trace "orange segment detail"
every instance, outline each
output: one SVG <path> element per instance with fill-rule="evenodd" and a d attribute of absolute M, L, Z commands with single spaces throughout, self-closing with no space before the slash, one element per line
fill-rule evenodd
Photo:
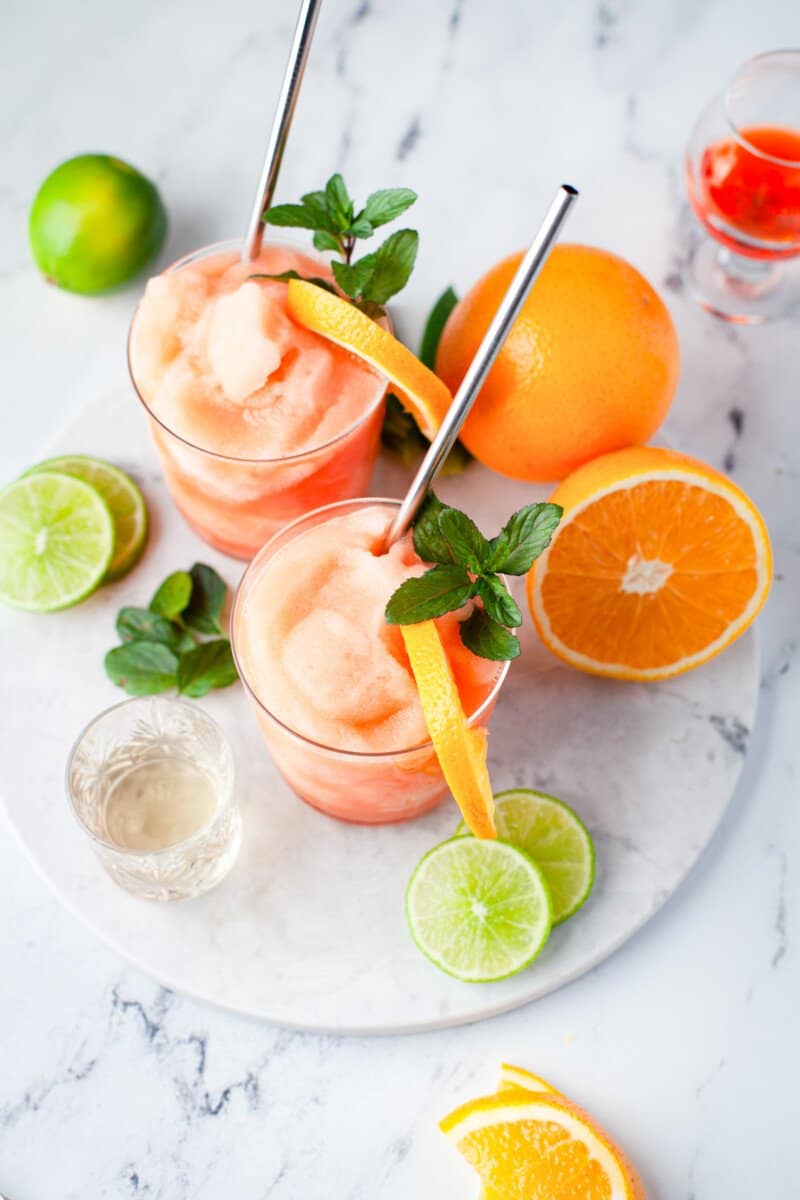
<path fill-rule="evenodd" d="M 288 284 L 287 309 L 290 315 L 296 322 L 350 351 L 388 378 L 402 403 L 415 419 L 422 433 L 429 439 L 433 438 L 452 400 L 451 394 L 446 385 L 409 350 L 391 334 L 349 302 L 305 280 L 290 280 Z"/>
<path fill-rule="evenodd" d="M 764 521 L 748 497 L 727 478 L 701 462 L 660 448 L 642 447 L 607 455 L 577 470 L 555 490 L 551 500 L 564 506 L 565 514 L 551 545 L 529 574 L 528 596 L 533 618 L 544 642 L 563 660 L 592 673 L 638 680 L 667 678 L 702 664 L 726 647 L 750 625 L 767 597 L 771 576 L 771 549 Z"/>
<path fill-rule="evenodd" d="M 493 817 L 493 799 L 486 761 L 487 736 L 484 730 L 469 728 L 453 675 L 435 622 L 430 620 L 400 628 L 418 689 L 426 724 L 444 776 L 467 824 L 474 835 L 480 838 L 495 838 L 496 834 Z"/>
<path fill-rule="evenodd" d="M 464 1104 L 439 1123 L 441 1128 L 483 1180 L 486 1200 L 618 1200 L 645 1200 L 644 1188 L 630 1163 L 611 1139 L 582 1109 L 558 1094 L 537 1094 L 511 1089 Z"/>

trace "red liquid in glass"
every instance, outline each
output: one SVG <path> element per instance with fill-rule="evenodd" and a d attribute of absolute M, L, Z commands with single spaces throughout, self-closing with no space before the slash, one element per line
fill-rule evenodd
<path fill-rule="evenodd" d="M 689 189 L 696 213 L 711 234 L 738 253 L 760 258 L 783 258 L 800 254 L 800 132 L 778 127 L 753 127 L 740 130 L 741 138 L 765 157 L 751 151 L 741 142 L 733 138 L 713 144 L 702 153 L 697 190 Z M 736 236 L 737 232 L 748 238 L 773 245 L 754 245 Z"/>

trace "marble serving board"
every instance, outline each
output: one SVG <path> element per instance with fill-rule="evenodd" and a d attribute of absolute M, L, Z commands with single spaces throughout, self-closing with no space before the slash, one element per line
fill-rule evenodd
<path fill-rule="evenodd" d="M 40 617 L 4 610 L 0 614 L 5 683 L 14 702 L 6 707 L 7 755 L 1 790 L 12 823 L 30 858 L 64 904 L 114 949 L 170 988 L 289 1027 L 342 1032 L 400 1032 L 460 1024 L 515 1008 L 575 979 L 612 953 L 657 912 L 691 868 L 712 836 L 739 776 L 757 699 L 757 646 L 752 631 L 713 663 L 677 680 L 644 686 L 591 678 L 562 666 L 538 643 L 528 619 L 523 630 L 523 656 L 513 664 L 492 719 L 489 762 L 495 789 L 524 784 L 554 793 L 574 806 L 590 828 L 598 848 L 595 893 L 578 915 L 556 931 L 531 969 L 495 985 L 466 985 L 444 976 L 417 952 L 405 927 L 404 890 L 415 864 L 426 850 L 452 833 L 459 818 L 453 801 L 411 824 L 372 828 L 343 825 L 301 804 L 277 774 L 240 686 L 203 699 L 233 742 L 244 821 L 243 851 L 230 876 L 216 891 L 197 901 L 168 905 L 141 902 L 120 891 L 103 873 L 70 815 L 64 792 L 63 767 L 71 744 L 89 718 L 124 697 L 103 674 L 103 654 L 115 642 L 114 619 L 120 605 L 145 603 L 164 574 L 199 559 L 213 563 L 233 588 L 243 565 L 207 548 L 171 506 L 134 397 L 123 390 L 87 411 L 47 451 L 105 455 L 131 473 L 144 490 L 151 514 L 151 537 L 144 559 L 128 577 L 68 612 Z M 472 512 L 489 535 L 512 510 L 546 491 L 504 480 L 474 464 L 463 476 L 441 482 L 440 494 Z M 376 471 L 375 495 L 400 495 L 407 475 L 387 461 Z M 527 612 L 519 580 L 516 596 Z"/>

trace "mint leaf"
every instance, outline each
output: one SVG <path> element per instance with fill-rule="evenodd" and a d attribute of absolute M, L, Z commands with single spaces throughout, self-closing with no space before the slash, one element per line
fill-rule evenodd
<path fill-rule="evenodd" d="M 476 574 L 480 573 L 491 552 L 490 543 L 481 533 L 471 518 L 459 510 L 449 507 L 443 507 L 438 516 L 439 529 L 451 548 L 454 560 Z"/>
<path fill-rule="evenodd" d="M 116 630 L 122 642 L 127 643 L 146 640 L 163 644 L 177 652 L 192 648 L 195 644 L 192 636 L 178 624 L 147 609 L 126 606 L 119 611 L 116 622 Z"/>
<path fill-rule="evenodd" d="M 495 575 L 491 574 L 477 578 L 475 586 L 476 590 L 483 602 L 484 609 L 493 620 L 506 627 L 517 628 L 522 624 L 522 614 L 515 600 L 509 593 L 502 580 Z"/>
<path fill-rule="evenodd" d="M 189 572 L 193 583 L 191 599 L 183 614 L 184 623 L 199 632 L 210 634 L 223 633 L 219 620 L 225 600 L 227 588 L 224 582 L 213 568 L 205 564 L 195 563 Z"/>
<path fill-rule="evenodd" d="M 159 587 L 150 602 L 149 607 L 150 611 L 168 619 L 172 619 L 178 617 L 188 605 L 192 591 L 192 579 L 187 571 L 177 571 L 170 574 Z"/>
<path fill-rule="evenodd" d="M 455 559 L 451 546 L 441 532 L 439 518 L 445 507 L 432 490 L 428 492 L 413 522 L 413 542 L 416 553 L 423 561 L 433 563 L 455 563 Z"/>
<path fill-rule="evenodd" d="M 302 205 L 316 222 L 313 228 L 335 234 L 338 230 L 330 215 L 327 194 L 323 191 L 315 191 L 304 194 L 301 198 Z"/>
<path fill-rule="evenodd" d="M 374 228 L 371 222 L 362 213 L 353 220 L 348 230 L 348 235 L 352 237 L 365 239 L 371 237 L 374 232 Z"/>
<path fill-rule="evenodd" d="M 107 652 L 104 660 L 105 670 L 111 681 L 131 695 L 140 696 L 156 694 L 174 687 L 177 681 L 178 659 L 170 648 L 162 643 L 151 641 L 133 641 Z"/>
<path fill-rule="evenodd" d="M 201 697 L 213 688 L 223 688 L 235 682 L 238 676 L 232 654 L 230 642 L 226 637 L 204 643 L 181 655 L 178 665 L 177 682 L 181 693 L 194 698 Z"/>
<path fill-rule="evenodd" d="M 341 248 L 339 240 L 335 235 L 325 230 L 318 229 L 314 234 L 313 239 L 313 244 L 316 249 L 323 252 L 326 251 L 339 252 Z"/>
<path fill-rule="evenodd" d="M 412 624 L 440 616 L 459 608 L 469 599 L 472 589 L 472 582 L 464 569 L 456 565 L 436 565 L 422 576 L 408 579 L 393 593 L 386 607 L 385 616 L 388 623 L 401 625 Z"/>
<path fill-rule="evenodd" d="M 530 504 L 513 514 L 496 538 L 492 539 L 492 553 L 485 569 L 515 575 L 526 574 L 535 560 L 548 546 L 563 513 L 563 509 L 558 505 L 547 503 Z"/>
<path fill-rule="evenodd" d="M 468 619 L 460 623 L 460 634 L 462 642 L 470 651 L 480 657 L 494 661 L 507 661 L 518 657 L 520 653 L 520 644 L 517 638 L 502 625 L 493 620 L 483 609 L 476 608 Z"/>
<path fill-rule="evenodd" d="M 412 205 L 417 200 L 417 194 L 409 188 L 382 189 L 372 193 L 368 198 L 362 215 L 370 222 L 374 228 L 390 222 L 398 217 Z"/>
<path fill-rule="evenodd" d="M 274 274 L 260 273 L 256 273 L 248 276 L 248 279 L 264 279 L 274 281 L 287 282 L 291 280 L 299 280 L 311 283 L 336 295 L 336 290 L 329 280 L 318 277 L 306 277 L 302 276 L 294 269 L 289 269 L 283 272 Z"/>
<path fill-rule="evenodd" d="M 458 302 L 458 298 L 452 287 L 448 287 L 441 295 L 435 303 L 428 317 L 424 328 L 420 350 L 420 359 L 429 369 L 434 370 L 436 354 L 443 330 L 448 318 Z"/>
<path fill-rule="evenodd" d="M 317 216 L 309 210 L 305 204 L 282 204 L 270 207 L 264 215 L 263 222 L 274 226 L 285 227 L 303 228 L 313 230 L 319 228 Z"/>
<path fill-rule="evenodd" d="M 403 407 L 400 401 L 393 392 L 388 392 L 386 398 L 386 408 L 381 433 L 381 443 L 399 458 L 408 467 L 417 460 L 427 447 L 429 443 L 419 429 L 413 417 Z"/>
<path fill-rule="evenodd" d="M 341 174 L 337 173 L 331 177 L 326 185 L 325 194 L 329 214 L 337 231 L 343 232 L 347 230 L 353 218 L 353 204 L 348 193 Z"/>
<path fill-rule="evenodd" d="M 365 298 L 379 305 L 383 305 L 407 283 L 416 261 L 419 239 L 417 232 L 408 228 L 390 235 L 374 253 L 375 266 L 368 288 L 363 291 Z"/>
<path fill-rule="evenodd" d="M 455 476 L 463 472 L 473 460 L 473 456 L 460 441 L 457 440 L 440 470 L 440 476 L 443 477 Z"/>
<path fill-rule="evenodd" d="M 344 293 L 354 299 L 360 296 L 372 277 L 375 269 L 375 255 L 371 254 L 365 256 L 351 265 L 334 260 L 331 265 L 336 281 Z"/>

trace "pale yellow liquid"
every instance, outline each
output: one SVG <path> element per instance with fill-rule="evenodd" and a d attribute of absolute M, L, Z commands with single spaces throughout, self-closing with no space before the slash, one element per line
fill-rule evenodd
<path fill-rule="evenodd" d="M 128 772 L 115 783 L 106 800 L 104 812 L 106 836 L 121 848 L 144 851 L 164 849 L 186 839 L 209 824 L 217 807 L 217 792 L 212 778 L 202 769 L 182 759 L 167 757 L 146 762 Z"/>

